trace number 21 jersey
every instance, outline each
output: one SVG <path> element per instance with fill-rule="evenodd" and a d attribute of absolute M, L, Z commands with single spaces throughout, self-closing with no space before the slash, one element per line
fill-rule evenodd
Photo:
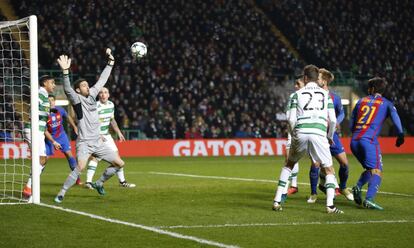
<path fill-rule="evenodd" d="M 359 140 L 364 138 L 372 141 L 376 140 L 378 135 L 381 130 L 384 120 L 389 116 L 390 116 L 399 134 L 403 132 L 401 122 L 396 109 L 392 103 L 388 100 L 380 95 L 369 95 L 359 100 L 356 105 L 352 113 L 351 123 L 352 133 L 353 131 L 352 139 Z"/>

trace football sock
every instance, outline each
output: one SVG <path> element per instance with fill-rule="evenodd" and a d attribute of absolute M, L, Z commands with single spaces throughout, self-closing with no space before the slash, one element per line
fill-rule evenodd
<path fill-rule="evenodd" d="M 124 182 L 125 180 L 124 170 L 123 167 L 119 169 L 116 173 L 119 180 L 119 182 Z"/>
<path fill-rule="evenodd" d="M 282 194 L 287 194 L 288 192 L 289 187 L 291 179 L 291 178 L 290 176 L 283 190 Z"/>
<path fill-rule="evenodd" d="M 102 186 L 104 182 L 108 180 L 120 169 L 119 167 L 115 167 L 111 165 L 106 169 L 102 175 L 96 182 L 96 183 L 98 186 Z"/>
<path fill-rule="evenodd" d="M 32 175 L 30 172 L 30 178 L 29 176 L 28 180 L 26 184 L 26 187 L 31 188 L 32 188 Z M 40 172 L 40 176 L 45 168 L 45 166 L 40 164 L 39 165 L 41 169 Z"/>
<path fill-rule="evenodd" d="M 378 175 L 377 174 L 373 174 L 370 179 L 368 184 L 368 188 L 366 196 L 366 199 L 373 200 L 378 190 L 381 183 L 382 178 Z"/>
<path fill-rule="evenodd" d="M 334 175 L 335 179 L 334 184 L 335 184 L 335 188 L 339 188 L 339 186 L 335 173 Z"/>
<path fill-rule="evenodd" d="M 87 168 L 87 173 L 86 182 L 92 182 L 97 166 L 98 163 L 96 161 L 92 160 L 90 161 L 89 162 Z"/>
<path fill-rule="evenodd" d="M 32 177 L 30 173 L 30 178 L 29 176 L 28 180 L 26 184 L 26 187 L 31 188 L 32 188 Z"/>
<path fill-rule="evenodd" d="M 70 157 L 67 159 L 71 170 L 73 171 L 74 169 L 77 165 L 76 159 L 75 158 L 71 156 L 72 157 Z"/>
<path fill-rule="evenodd" d="M 361 188 L 370 180 L 371 176 L 371 172 L 369 170 L 365 170 L 361 175 L 357 183 L 357 185 L 360 189 Z"/>
<path fill-rule="evenodd" d="M 64 196 L 67 190 L 75 184 L 77 179 L 80 175 L 81 173 L 77 167 L 74 167 L 76 168 L 72 171 L 71 172 L 64 183 L 62 188 L 58 194 L 58 195 L 63 196 Z"/>
<path fill-rule="evenodd" d="M 291 174 L 291 169 L 287 168 L 288 167 L 283 167 L 281 171 L 277 189 L 275 196 L 274 201 L 279 202 L 281 202 L 281 198 L 285 187 Z"/>
<path fill-rule="evenodd" d="M 327 206 L 332 206 L 334 205 L 333 201 L 335 196 L 335 180 L 336 180 L 334 175 L 332 174 L 328 174 L 330 175 L 326 175 L 326 183 L 325 183 L 327 202 Z"/>
<path fill-rule="evenodd" d="M 310 178 L 311 194 L 317 194 L 317 188 L 319 172 L 319 167 L 316 167 L 312 165 L 310 169 L 309 176 Z"/>
<path fill-rule="evenodd" d="M 339 169 L 339 175 L 340 183 L 339 185 L 340 189 L 344 189 L 346 188 L 346 184 L 348 179 L 349 172 L 348 165 L 341 165 Z"/>
<path fill-rule="evenodd" d="M 296 162 L 292 170 L 291 177 L 291 186 L 293 187 L 297 187 L 297 177 L 299 170 L 299 164 L 297 163 Z"/>

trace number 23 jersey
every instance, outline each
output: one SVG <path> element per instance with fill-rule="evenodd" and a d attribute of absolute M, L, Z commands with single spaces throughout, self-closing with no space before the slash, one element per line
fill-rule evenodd
<path fill-rule="evenodd" d="M 335 125 L 336 119 L 333 102 L 329 94 L 329 92 L 323 89 L 313 82 L 309 82 L 301 89 L 291 95 L 288 114 L 289 123 L 294 132 L 310 134 L 314 134 L 326 137 L 328 130 L 328 123 Z M 327 135 L 329 137 L 334 134 L 331 133 Z M 333 126 L 330 131 L 334 130 Z"/>

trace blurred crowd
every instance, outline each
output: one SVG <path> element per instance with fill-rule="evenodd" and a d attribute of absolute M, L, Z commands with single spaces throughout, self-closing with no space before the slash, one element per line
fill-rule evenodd
<path fill-rule="evenodd" d="M 23 107 L 21 103 L 27 100 L 27 95 L 21 93 L 31 89 L 27 83 L 23 83 L 28 78 L 29 70 L 28 68 L 22 68 L 22 63 L 24 63 L 24 56 L 20 51 L 18 42 L 13 42 L 12 33 L 17 31 L 9 28 L 3 28 L 0 33 L 0 45 L 2 50 L 0 58 L 0 64 L 1 68 L 0 73 L 0 142 L 18 140 L 22 138 L 23 121 L 22 112 Z M 7 21 L 7 18 L 0 14 L 0 21 Z"/>
<path fill-rule="evenodd" d="M 20 116 L 16 116 L 14 113 L 14 106 L 11 97 L 2 93 L 5 91 L 3 89 L 5 88 L 1 87 L 0 88 L 0 141 L 12 141 L 15 136 L 14 132 L 13 132 L 16 127 L 18 131 L 20 125 L 17 123 L 15 123 L 16 119 L 20 119 Z M 14 125 L 17 124 L 19 125 Z"/>
<path fill-rule="evenodd" d="M 308 59 L 317 60 L 327 68 L 336 71 L 350 71 L 358 78 L 362 80 L 375 76 L 386 77 L 389 84 L 385 96 L 392 100 L 398 109 L 404 124 L 410 134 L 414 134 L 414 91 L 408 86 L 414 84 L 414 1 L 409 0 L 391 1 L 377 1 L 373 0 L 359 1 L 354 0 L 348 1 L 337 0 L 327 1 L 281 0 L 257 0 L 257 4 L 276 22 L 283 22 L 284 32 L 295 44 L 300 51 L 307 51 Z"/>
<path fill-rule="evenodd" d="M 284 120 L 276 118 L 276 114 L 284 111 L 286 96 L 294 87 L 285 88 L 285 75 L 299 71 L 302 66 L 276 38 L 272 32 L 270 22 L 244 1 L 188 1 L 182 0 L 164 1 L 160 0 L 144 1 L 91 1 L 86 4 L 82 1 L 75 1 L 69 5 L 64 2 L 43 0 L 35 2 L 22 1 L 17 6 L 22 13 L 36 13 L 39 18 L 39 42 L 43 55 L 41 61 L 43 69 L 55 66 L 55 59 L 62 53 L 68 53 L 73 59 L 72 72 L 82 75 L 89 74 L 99 74 L 105 63 L 102 52 L 107 44 L 113 49 L 117 62 L 112 74 L 110 85 L 111 99 L 116 105 L 116 118 L 122 129 L 140 129 L 147 138 L 174 138 L 195 137 L 214 138 L 237 137 L 282 137 L 286 135 L 286 125 Z M 138 40 L 148 44 L 148 56 L 140 61 L 134 61 L 130 54 L 129 48 L 132 43 Z"/>
<path fill-rule="evenodd" d="M 112 48 L 117 61 L 108 85 L 116 108 L 116 118 L 121 128 L 141 130 L 145 138 L 215 138 L 238 137 L 286 137 L 286 124 L 284 110 L 286 99 L 293 88 L 292 80 L 284 75 L 297 75 L 305 63 L 294 57 L 291 53 L 276 37 L 269 19 L 248 1 L 200 0 L 190 1 L 180 0 L 84 1 L 78 0 L 70 2 L 45 0 L 31 1 L 17 0 L 12 2 L 20 16 L 36 14 L 39 20 L 39 42 L 40 66 L 45 69 L 56 68 L 56 58 L 64 52 L 72 58 L 72 72 L 87 78 L 93 84 L 105 64 L 103 52 L 106 45 Z M 263 0 L 256 3 L 265 13 L 279 16 L 292 26 L 285 33 L 294 46 L 307 48 L 331 70 L 351 71 L 358 75 L 369 77 L 381 73 L 386 76 L 391 86 L 388 95 L 397 104 L 407 129 L 413 134 L 413 92 L 407 86 L 414 76 L 413 60 L 412 17 L 408 11 L 413 9 L 410 1 L 385 2 L 378 4 L 371 1 L 281 1 Z M 142 41 L 148 45 L 148 54 L 143 60 L 133 60 L 128 47 L 135 41 Z"/>

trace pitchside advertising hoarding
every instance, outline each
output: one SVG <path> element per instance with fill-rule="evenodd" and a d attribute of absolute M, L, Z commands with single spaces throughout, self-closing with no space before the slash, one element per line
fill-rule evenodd
<path fill-rule="evenodd" d="M 204 139 L 200 140 L 145 140 L 116 142 L 122 157 L 197 157 L 220 156 L 277 156 L 285 154 L 286 143 L 286 139 Z M 414 154 L 414 137 L 409 137 L 405 139 L 405 144 L 399 148 L 395 147 L 395 138 L 379 138 L 382 154 Z M 25 143 L 0 143 L 0 157 L 6 159 L 15 158 L 26 158 L 30 157 L 30 151 L 29 146 Z M 349 155 L 351 153 L 349 148 L 350 138 L 343 138 L 342 141 L 346 151 Z M 55 151 L 55 157 L 63 158 L 64 156 L 60 151 Z M 71 143 L 75 155 L 75 142 Z"/>

